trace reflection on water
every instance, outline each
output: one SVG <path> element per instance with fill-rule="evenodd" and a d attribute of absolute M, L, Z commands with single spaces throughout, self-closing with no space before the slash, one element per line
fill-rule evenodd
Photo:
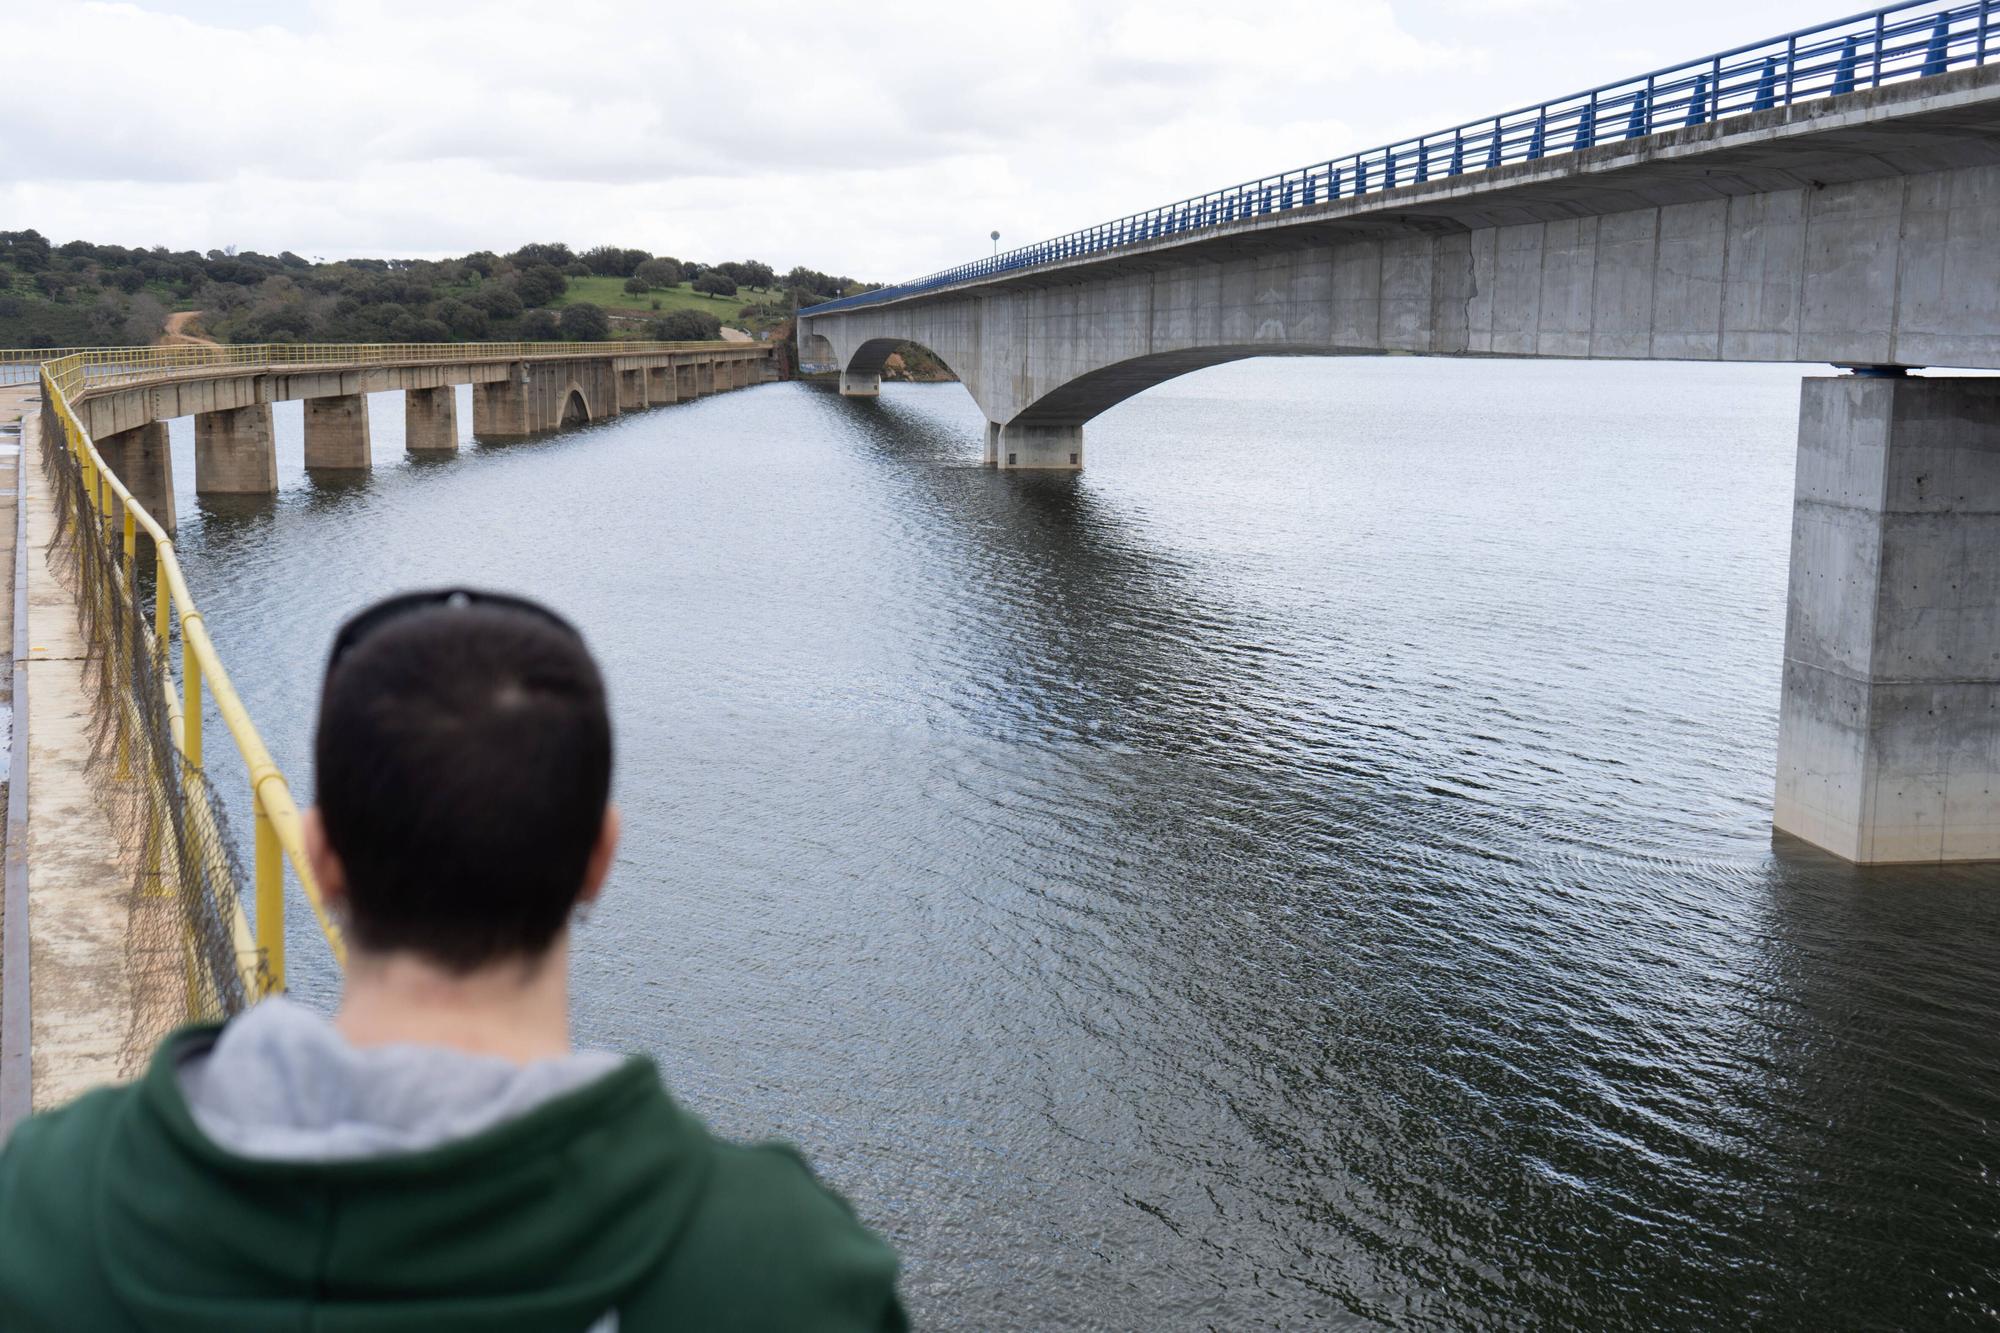
<path fill-rule="evenodd" d="M 577 965 L 582 1037 L 656 1053 L 676 1091 L 727 1133 L 791 1137 L 901 1246 L 919 1319 L 935 1327 L 1934 1326 L 1991 1319 L 1996 1296 L 1990 1126 L 2000 1117 L 2000 1018 L 1992 994 L 2000 897 L 1991 870 L 1859 872 L 1768 834 L 1798 371 L 1778 368 L 1397 361 L 1241 363 L 1165 385 L 1093 423 L 1082 476 L 1003 476 L 978 467 L 981 418 L 957 386 L 888 386 L 879 402 L 844 401 L 816 385 L 775 385 L 445 460 L 403 459 L 398 397 L 375 400 L 376 472 L 333 487 L 298 472 L 296 408 L 279 410 L 284 490 L 276 501 L 182 503 L 184 558 L 234 673 L 287 769 L 303 778 L 320 656 L 339 617 L 367 598 L 411 584 L 464 580 L 544 595 L 588 629 L 613 686 L 628 842 Z M 292 954 L 308 994 L 330 986 L 302 913 Z"/>

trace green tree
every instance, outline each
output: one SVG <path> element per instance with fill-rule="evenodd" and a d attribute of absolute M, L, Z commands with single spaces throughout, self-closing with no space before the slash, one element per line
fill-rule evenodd
<path fill-rule="evenodd" d="M 520 320 L 519 331 L 522 339 L 529 341 L 553 341 L 558 337 L 559 323 L 555 312 L 544 308 L 538 308 L 525 313 Z"/>
<path fill-rule="evenodd" d="M 595 304 L 580 302 L 563 307 L 559 321 L 559 328 L 564 341 L 599 341 L 608 337 L 611 327 L 609 317 L 603 309 Z"/>
<path fill-rule="evenodd" d="M 684 309 L 668 312 L 648 322 L 647 331 L 649 338 L 661 341 L 711 341 L 719 337 L 721 325 L 717 316 L 698 310 Z"/>
<path fill-rule="evenodd" d="M 634 276 L 643 281 L 648 288 L 668 288 L 676 285 L 681 281 L 680 262 L 670 257 L 650 258 L 635 267 Z"/>

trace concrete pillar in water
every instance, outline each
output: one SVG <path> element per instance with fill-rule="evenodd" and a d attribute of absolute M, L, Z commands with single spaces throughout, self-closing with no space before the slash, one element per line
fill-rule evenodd
<path fill-rule="evenodd" d="M 455 387 L 447 385 L 428 389 L 413 389 L 405 391 L 405 423 L 406 449 L 411 452 L 449 452 L 458 449 L 458 436 Z"/>
<path fill-rule="evenodd" d="M 367 470 L 372 460 L 367 401 L 365 393 L 307 399 L 304 403 L 304 461 L 308 470 Z"/>
<path fill-rule="evenodd" d="M 699 390 L 696 367 L 689 363 L 678 363 L 672 368 L 676 385 L 676 401 L 699 397 Z"/>
<path fill-rule="evenodd" d="M 647 397 L 649 405 L 658 404 L 672 404 L 678 400 L 678 383 L 672 366 L 648 368 L 647 373 Z"/>
<path fill-rule="evenodd" d="M 644 369 L 617 370 L 617 407 L 619 411 L 639 410 L 647 407 L 646 373 Z"/>
<path fill-rule="evenodd" d="M 1078 470 L 1082 467 L 1083 429 L 1080 424 L 1017 423 L 1001 427 L 996 451 L 998 466 L 1003 470 Z"/>
<path fill-rule="evenodd" d="M 517 364 L 510 367 L 508 377 L 501 381 L 475 384 L 473 396 L 474 435 L 480 438 L 505 438 L 525 436 L 530 433 L 528 393 L 521 367 Z"/>
<path fill-rule="evenodd" d="M 167 423 L 161 421 L 102 436 L 95 441 L 97 449 L 109 467 L 142 507 L 172 535 L 176 529 L 171 458 Z"/>
<path fill-rule="evenodd" d="M 997 466 L 999 462 L 999 445 L 1002 429 L 999 423 L 988 421 L 985 426 L 985 434 L 983 462 L 986 466 Z"/>
<path fill-rule="evenodd" d="M 1780 829 L 1858 863 L 2000 859 L 2000 379 L 1841 377 L 1804 380 L 1798 450 L 1774 823 Z"/>
<path fill-rule="evenodd" d="M 275 493 L 277 489 L 275 450 L 270 404 L 258 403 L 243 407 L 195 415 L 195 459 L 196 489 L 199 494 L 246 494 Z"/>
<path fill-rule="evenodd" d="M 716 392 L 716 366 L 713 359 L 697 364 L 697 389 L 699 394 L 706 396 Z"/>
<path fill-rule="evenodd" d="M 842 370 L 839 380 L 839 392 L 841 396 L 854 397 L 878 397 L 880 389 L 880 373 L 861 373 Z"/>

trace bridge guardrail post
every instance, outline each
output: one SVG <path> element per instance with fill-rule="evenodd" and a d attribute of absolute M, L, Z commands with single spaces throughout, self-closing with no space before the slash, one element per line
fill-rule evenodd
<path fill-rule="evenodd" d="M 274 993 L 285 990 L 284 886 L 283 853 L 261 787 L 258 783 L 253 788 L 254 823 L 255 936 L 269 990 Z"/>

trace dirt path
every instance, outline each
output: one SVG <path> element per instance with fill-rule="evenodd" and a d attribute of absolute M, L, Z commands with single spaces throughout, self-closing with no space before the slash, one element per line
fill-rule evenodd
<path fill-rule="evenodd" d="M 187 332 L 189 326 L 199 319 L 202 311 L 177 311 L 169 314 L 166 319 L 164 332 L 158 340 L 159 345 L 216 345 L 215 340 L 199 334 Z"/>

